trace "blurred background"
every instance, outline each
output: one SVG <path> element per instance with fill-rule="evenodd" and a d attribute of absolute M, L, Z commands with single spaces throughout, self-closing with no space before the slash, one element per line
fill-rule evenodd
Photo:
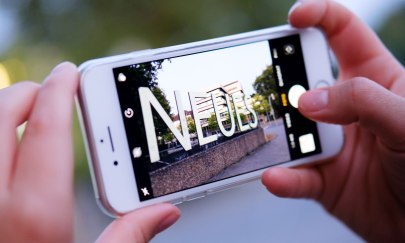
<path fill-rule="evenodd" d="M 174 0 L 168 1 L 144 0 L 0 0 L 0 89 L 21 80 L 32 80 L 39 83 L 57 63 L 68 60 L 78 65 L 89 59 L 149 48 L 154 48 L 218 37 L 278 25 L 285 24 L 289 8 L 295 2 L 291 0 L 258 0 L 188 1 Z M 154 242 L 286 242 L 294 241 L 311 242 L 361 242 L 361 240 L 342 224 L 326 214 L 320 206 L 312 201 L 280 199 L 268 194 L 258 181 L 202 199 L 180 205 L 183 216 L 176 225 L 155 238 Z M 103 229 L 112 219 L 102 214 L 96 205 L 90 180 L 79 124 L 75 116 L 74 124 L 76 197 L 75 209 L 75 242 L 93 242 Z M 378 0 L 360 1 L 338 0 L 358 15 L 376 31 L 386 45 L 401 62 L 405 65 L 405 0 Z"/>

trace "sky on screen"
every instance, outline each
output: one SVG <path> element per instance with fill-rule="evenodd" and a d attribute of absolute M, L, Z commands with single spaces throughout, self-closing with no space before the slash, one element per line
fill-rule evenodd
<path fill-rule="evenodd" d="M 196 55 L 190 55 L 177 58 L 172 58 L 171 61 L 164 61 L 161 69 L 158 74 L 158 82 L 159 86 L 165 93 L 169 101 L 173 111 L 177 110 L 174 95 L 175 90 L 181 91 L 184 108 L 190 111 L 190 105 L 187 98 L 188 92 L 203 92 L 219 84 L 223 85 L 235 81 L 241 81 L 245 94 L 249 96 L 255 92 L 252 85 L 255 80 L 263 71 L 266 67 L 272 63 L 269 46 L 267 41 L 263 41 L 255 43 L 201 53 Z"/>

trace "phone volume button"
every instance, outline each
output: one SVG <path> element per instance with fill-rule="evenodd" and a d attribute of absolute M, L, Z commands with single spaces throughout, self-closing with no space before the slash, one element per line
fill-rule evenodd
<path fill-rule="evenodd" d="M 172 205 L 177 205 L 182 203 L 186 200 L 185 199 L 183 196 L 182 198 L 174 199 L 176 200 L 171 200 L 170 203 L 174 204 Z"/>
<path fill-rule="evenodd" d="M 185 197 L 185 201 L 190 201 L 201 198 L 205 197 L 207 194 L 206 192 L 201 192 L 203 193 L 199 193 L 188 196 Z"/>
<path fill-rule="evenodd" d="M 136 57 L 143 56 L 143 55 L 151 53 L 151 50 L 153 49 L 144 49 L 146 50 L 142 50 L 134 51 L 128 54 L 132 56 L 130 57 Z"/>

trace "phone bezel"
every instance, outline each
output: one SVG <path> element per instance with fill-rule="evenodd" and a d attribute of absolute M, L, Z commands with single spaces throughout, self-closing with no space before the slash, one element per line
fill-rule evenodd
<path fill-rule="evenodd" d="M 161 202 L 167 202 L 178 203 L 196 198 L 257 179 L 265 169 L 248 173 L 234 177 L 141 202 L 139 201 L 137 187 L 134 176 L 131 158 L 125 133 L 123 120 L 116 90 L 112 69 L 118 67 L 155 60 L 201 52 L 296 34 L 300 34 L 302 48 L 310 89 L 314 88 L 320 80 L 327 82 L 331 85 L 334 80 L 331 67 L 326 39 L 321 31 L 315 28 L 303 29 L 296 29 L 287 25 L 199 42 L 169 47 L 130 53 L 122 55 L 93 60 L 80 65 L 81 79 L 78 97 L 82 127 L 85 134 L 85 143 L 96 196 L 101 206 L 107 214 L 115 217 L 124 214 L 137 208 Z M 278 166 L 288 167 L 311 163 L 336 155 L 340 150 L 343 144 L 343 135 L 341 126 L 321 123 L 317 123 L 319 135 L 323 152 L 317 155 L 284 163 Z M 111 149 L 106 147 L 109 139 L 106 135 L 106 127 L 110 127 L 116 150 L 112 153 Z M 114 166 L 113 161 L 119 161 L 119 166 Z M 102 138 L 107 141 L 103 144 L 98 141 Z M 333 140 L 326 139 L 332 136 Z"/>

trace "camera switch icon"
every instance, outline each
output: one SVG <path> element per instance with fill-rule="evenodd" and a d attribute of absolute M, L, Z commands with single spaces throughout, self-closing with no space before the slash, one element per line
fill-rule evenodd
<path fill-rule="evenodd" d="M 305 154 L 306 153 L 312 152 L 316 150 L 316 147 L 314 137 L 312 133 L 308 133 L 310 134 L 306 134 L 299 137 L 299 141 L 301 153 Z"/>
<path fill-rule="evenodd" d="M 291 55 L 295 53 L 295 47 L 293 45 L 289 44 L 288 44 L 284 46 L 284 54 L 287 55 Z"/>

